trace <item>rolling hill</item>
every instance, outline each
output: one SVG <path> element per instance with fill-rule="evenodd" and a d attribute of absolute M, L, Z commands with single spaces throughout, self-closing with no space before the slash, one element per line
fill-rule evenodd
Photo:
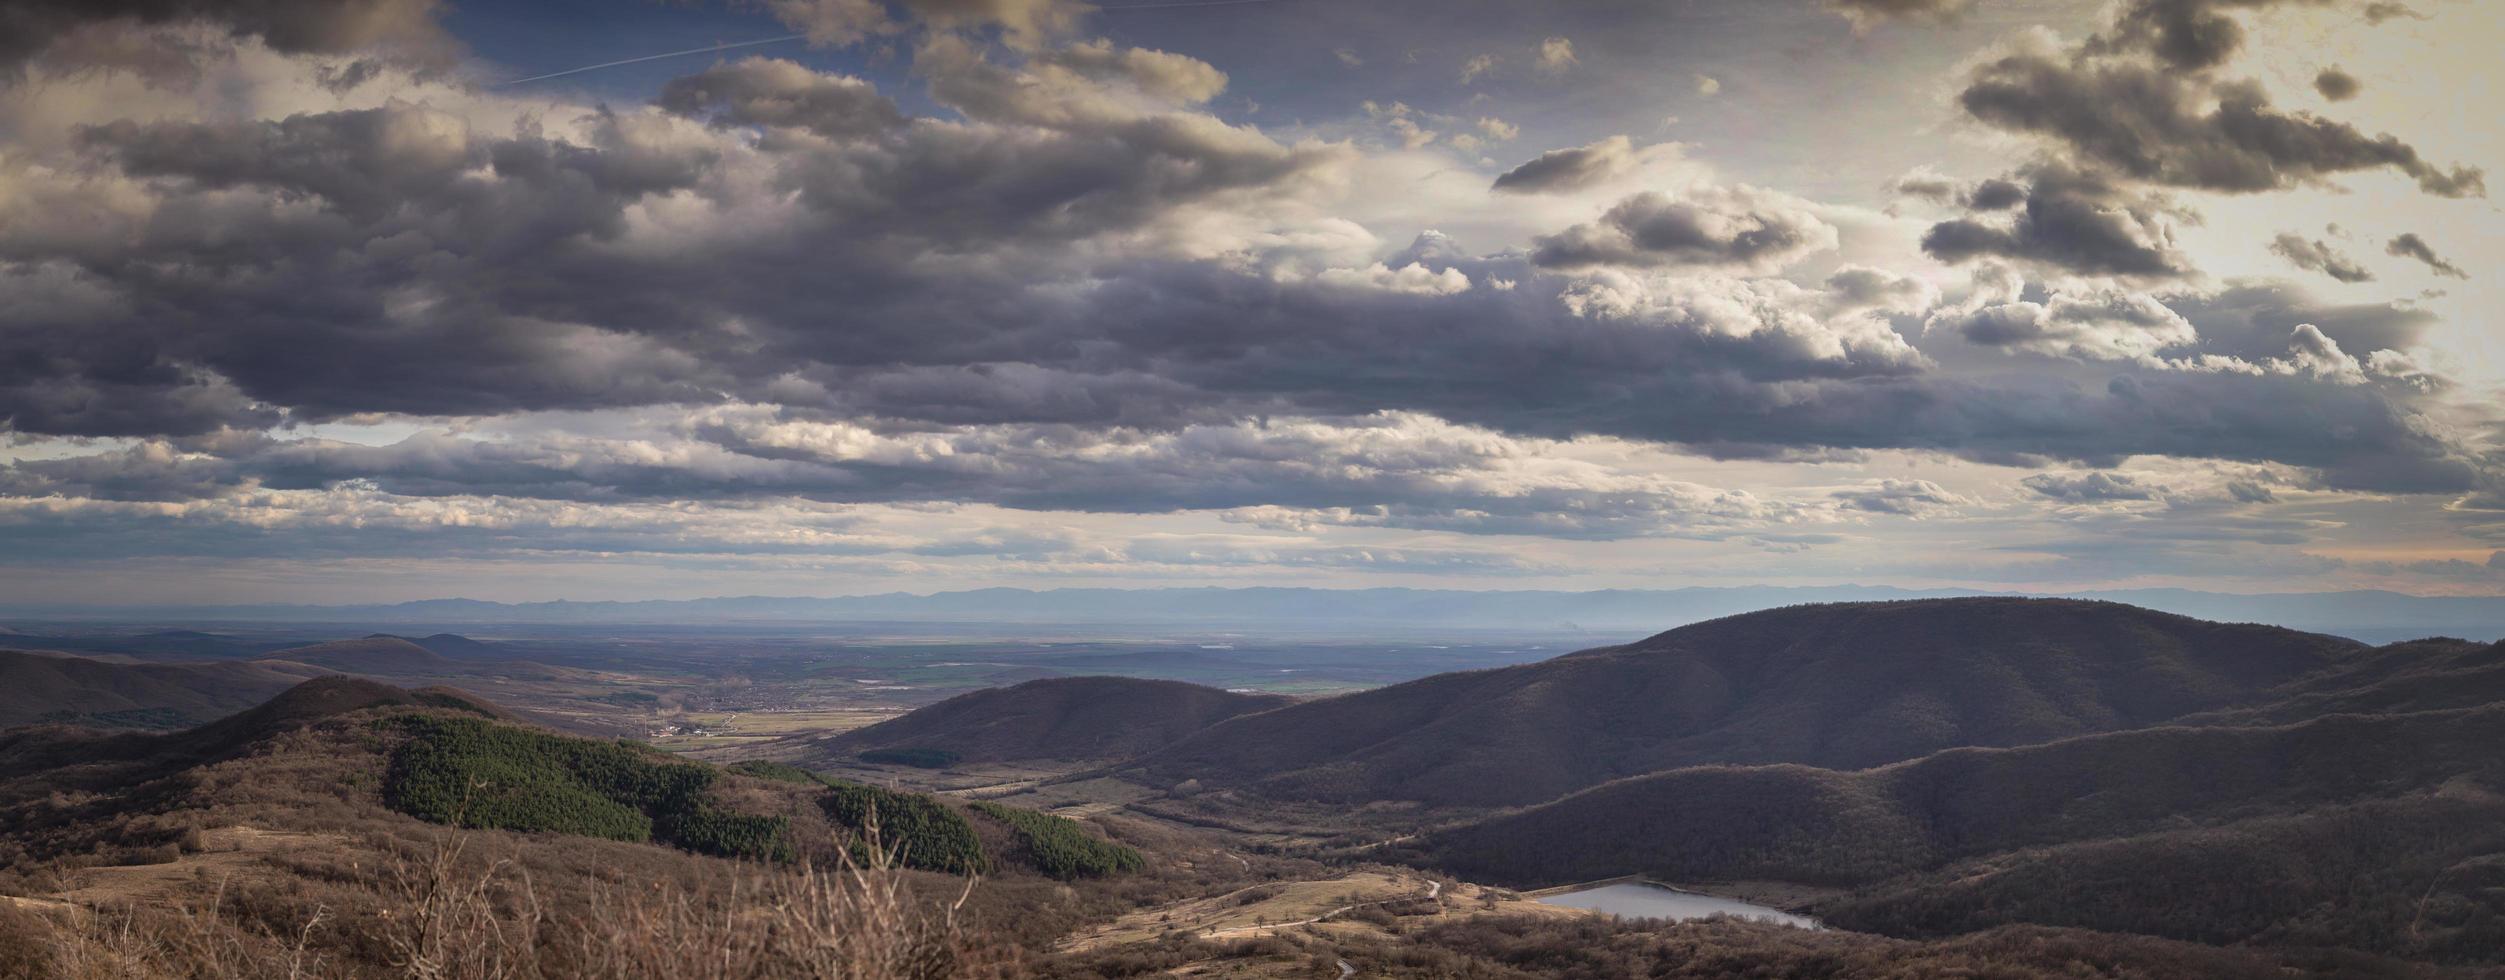
<path fill-rule="evenodd" d="M 1237 693 L 1183 682 L 1113 677 L 1046 678 L 960 695 L 878 724 L 806 743 L 810 748 L 804 760 L 851 759 L 865 752 L 934 752 L 966 763 L 1032 760 L 1110 760 L 1130 758 L 1159 749 L 1226 719 L 1292 704 L 1285 696 Z"/>
<path fill-rule="evenodd" d="M 2485 645 L 2446 637 L 2390 644 L 2371 653 L 2283 685 L 2264 703 L 2197 714 L 2184 720 L 2208 724 L 2278 724 L 2338 713 L 2387 713 L 2451 709 L 2505 702 L 2505 642 Z"/>
<path fill-rule="evenodd" d="M 1527 886 L 1640 874 L 1671 881 L 1770 879 L 1853 887 L 1855 894 L 1818 911 L 1836 923 L 1902 935 L 1947 935 L 2018 922 L 2134 932 L 2214 943 L 2295 942 L 2446 959 L 2492 961 L 2505 925 L 2505 756 L 2505 703 L 2476 708 L 2380 715 L 2333 715 L 2276 727 L 2165 727 L 2087 736 L 2019 748 L 1963 748 L 1858 773 L 1788 766 L 1686 768 L 1612 782 L 1540 806 L 1430 833 L 1402 850 L 1406 859 L 1468 877 Z"/>
<path fill-rule="evenodd" d="M 75 656 L 0 649 L 0 728 L 50 721 L 108 727 L 171 728 L 202 723 L 253 706 L 320 672 L 316 669 L 284 664 L 240 663 L 180 664 L 109 663 Z"/>
<path fill-rule="evenodd" d="M 1516 667 L 1442 675 L 1231 719 L 1136 760 L 1126 771 L 1160 786 L 1190 779 L 1275 797 L 1351 802 L 1391 799 L 1464 806 L 1525 806 L 1625 776 L 1698 765 L 1796 763 L 1833 770 L 1877 766 L 1959 746 L 2017 745 L 2152 725 L 2196 712 L 2254 704 L 2295 679 L 2365 656 L 2371 649 L 2349 640 L 2264 626 L 2219 624 L 2105 602 L 1987 597 L 1790 607 L 1700 623 L 1627 644 Z"/>

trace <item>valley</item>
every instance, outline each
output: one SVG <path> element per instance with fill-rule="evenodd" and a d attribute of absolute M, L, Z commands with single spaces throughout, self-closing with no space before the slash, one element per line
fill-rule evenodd
<path fill-rule="evenodd" d="M 1978 962 L 2016 971 L 2079 938 L 2139 977 L 2329 972 L 2414 977 L 2505 968 L 2505 835 L 2504 713 L 2505 647 L 2437 638 L 2384 646 L 2272 627 L 2212 623 L 2105 602 L 1960 598 L 1767 610 L 1519 664 L 1520 643 L 1238 643 L 1232 652 L 1144 640 L 899 642 L 756 634 L 696 641 L 676 660 L 656 635 L 361 635 L 331 642 L 194 633 L 172 651 L 136 632 L 123 650 L 24 654 L 58 692 L 64 675 L 145 701 L 155 671 L 245 670 L 314 678 L 263 706 L 199 728 L 130 724 L 145 735 L 43 725 L 0 736 L 0 805 L 22 831 L 0 836 L 13 904 L 38 916 L 195 900 L 202 885 L 288 889 L 321 860 L 406 865 L 434 824 L 466 825 L 559 893 L 599 892 L 591 854 L 662 869 L 700 905 L 714 864 L 808 869 L 859 858 L 859 834 L 891 834 L 903 888 L 935 898 L 969 873 L 988 955 L 1016 950 L 1027 975 L 1082 977 L 1169 971 L 1211 976 L 1419 976 L 1576 954 L 1663 967 L 1664 941 L 1778 962 Z M 1221 664 L 1304 663 L 1342 688 L 1204 684 L 1176 677 L 1062 674 L 1109 663 L 1191 677 Z M 360 890 L 327 901 L 380 910 L 392 895 Z M 451 781 L 419 793 L 411 775 L 442 770 Z"/>

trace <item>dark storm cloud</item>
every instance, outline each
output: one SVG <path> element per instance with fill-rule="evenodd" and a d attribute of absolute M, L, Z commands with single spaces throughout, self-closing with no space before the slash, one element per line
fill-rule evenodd
<path fill-rule="evenodd" d="M 2439 256 L 2421 237 L 2414 233 L 2402 233 L 2387 243 L 2386 251 L 2388 255 L 2413 259 L 2426 265 L 2438 275 L 2461 279 L 2469 278 L 2467 273 Z"/>
<path fill-rule="evenodd" d="M 2157 277 L 2181 276 L 2191 271 L 2188 261 L 2175 247 L 2170 222 L 2182 213 L 2161 199 L 2129 188 L 2100 174 L 2046 162 L 2029 168 L 2011 179 L 1987 180 L 1964 195 L 1970 208 L 1987 213 L 2016 208 L 2008 217 L 1982 216 L 1951 220 L 1931 226 L 1922 240 L 1923 250 L 1944 262 L 1958 263 L 1984 257 L 2017 259 L 2082 274 Z"/>
<path fill-rule="evenodd" d="M 1680 198 L 1648 191 L 1620 200 L 1597 221 L 1537 239 L 1531 260 L 1545 268 L 1716 266 L 1771 272 L 1811 253 L 1836 247 L 1836 232 L 1799 203 L 1745 186 L 1696 193 Z"/>
<path fill-rule="evenodd" d="M 1629 137 L 1617 135 L 1583 146 L 1548 151 L 1496 177 L 1490 189 L 1503 193 L 1526 194 L 1567 192 L 1593 186 L 1630 170 L 1635 165 L 1635 152 Z"/>
<path fill-rule="evenodd" d="M 2293 232 L 2283 232 L 2274 238 L 2269 250 L 2299 268 L 2322 273 L 2340 282 L 2351 283 L 2370 281 L 2374 278 L 2372 273 L 2323 240 L 2306 238 Z"/>
<path fill-rule="evenodd" d="M 260 36 L 272 49 L 293 53 L 340 53 L 387 45 L 403 45 L 414 51 L 439 53 L 451 43 L 434 22 L 438 0 L 0 0 L 0 70 L 11 68 L 60 38 L 86 28 L 202 22 L 226 28 L 238 36 Z"/>

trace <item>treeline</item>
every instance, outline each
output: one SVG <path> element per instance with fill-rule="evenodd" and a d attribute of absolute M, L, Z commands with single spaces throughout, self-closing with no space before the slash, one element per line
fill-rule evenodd
<path fill-rule="evenodd" d="M 1044 875 L 1065 880 L 1080 877 L 1095 877 L 1142 870 L 1146 861 L 1136 849 L 1092 836 L 1076 821 L 1037 811 L 1013 808 L 985 801 L 972 802 L 974 811 L 1001 822 L 1013 830 L 1028 860 Z"/>
<path fill-rule="evenodd" d="M 721 772 L 713 766 L 677 761 L 640 746 L 567 737 L 472 718 L 409 714 L 380 722 L 406 736 L 388 767 L 383 800 L 394 809 L 430 821 L 478 828 L 565 833 L 619 840 L 659 842 L 714 856 L 791 860 L 786 818 L 732 813 L 718 808 L 706 797 Z"/>
<path fill-rule="evenodd" d="M 867 858 L 866 849 L 874 847 L 890 852 L 904 867 L 953 874 L 987 873 L 994 866 L 972 824 L 962 812 L 929 796 L 888 790 L 864 785 L 830 781 L 821 803 L 830 819 L 856 833 L 853 842 L 858 857 Z"/>
<path fill-rule="evenodd" d="M 1535 885 L 1639 873 L 1669 880 L 1772 879 L 1858 888 L 1855 896 L 1815 910 L 1836 924 L 1900 935 L 1943 936 L 2014 923 L 2066 925 L 2211 942 L 2337 946 L 2455 962 L 2505 963 L 2505 779 L 2496 745 L 2505 744 L 2505 707 L 2385 716 L 2335 716 L 2281 728 L 2148 729 L 2005 750 L 1959 749 L 1886 769 L 1844 773 L 1790 766 L 1686 769 L 1611 784 L 1541 807 L 1434 834 L 1385 855 L 1504 885 Z"/>
<path fill-rule="evenodd" d="M 2157 728 L 2092 736 L 2012 749 L 1959 749 L 1880 769 L 1848 773 L 1794 766 L 1688 768 L 1623 780 L 1530 809 L 1434 834 L 1403 852 L 1407 859 L 1506 885 L 1537 885 L 1637 873 L 1675 879 L 1759 877 L 1843 885 L 1865 884 L 1963 857 L 2124 836 L 2422 792 L 2456 782 L 2505 789 L 2505 763 L 2492 748 L 2505 742 L 2505 705 L 2491 708 L 2385 716 L 2336 716 L 2279 728 Z"/>
<path fill-rule="evenodd" d="M 2160 936 L 2206 943 L 2348 948 L 2449 963 L 2505 963 L 2505 800 L 2426 796 L 2315 810 L 2300 814 L 1998 855 L 1875 886 L 1818 910 L 1834 926 L 1909 936 L 1945 936 L 2023 922 Z"/>
<path fill-rule="evenodd" d="M 943 749 L 925 748 L 887 748 L 869 750 L 857 754 L 860 761 L 876 764 L 901 765 L 915 768 L 932 769 L 943 769 L 957 764 L 964 758 L 960 753 Z"/>

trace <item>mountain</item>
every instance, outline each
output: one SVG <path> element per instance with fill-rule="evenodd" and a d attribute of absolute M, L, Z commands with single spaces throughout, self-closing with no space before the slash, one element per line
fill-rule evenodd
<path fill-rule="evenodd" d="M 1922 590 L 1846 585 L 1807 587 L 1748 586 L 1584 591 L 1256 588 L 983 590 L 826 597 L 730 597 L 684 600 L 507 603 L 465 599 L 438 599 L 383 605 L 331 606 L 0 606 L 0 618 L 29 621 L 268 622 L 389 624 L 859 622 L 1135 625 L 1329 632 L 1455 630 L 1563 635 L 1589 633 L 1626 635 L 1787 605 L 1983 595 L 1970 590 Z M 2210 620 L 2265 623 L 2380 642 L 2440 635 L 2467 636 L 2484 641 L 2505 637 L 2505 596 L 2420 596 L 2378 591 L 2246 595 L 2178 589 L 2142 589 L 2057 596 L 2121 602 Z"/>
<path fill-rule="evenodd" d="M 1237 693 L 1183 682 L 1113 677 L 1046 678 L 960 695 L 878 724 L 810 742 L 809 760 L 849 759 L 865 752 L 925 752 L 956 761 L 989 762 L 1032 760 L 1110 760 L 1134 757 L 1163 747 L 1226 719 L 1293 703 L 1285 696 Z"/>
<path fill-rule="evenodd" d="M 2388 713 L 2450 709 L 2505 702 L 2505 642 L 2487 645 L 2442 637 L 2387 645 L 2372 654 L 2299 679 L 2273 692 L 2273 699 L 2261 704 L 2198 714 L 2184 720 L 2208 724 L 2279 724 L 2339 713 Z"/>
<path fill-rule="evenodd" d="M 1956 858 L 2189 826 L 2215 817 L 2294 812 L 2321 806 L 2402 796 L 2455 783 L 2457 790 L 2505 791 L 2505 759 L 2487 747 L 2505 743 L 2505 704 L 2472 709 L 2387 715 L 2336 715 L 2293 725 L 2262 727 L 2157 727 L 2009 748 L 1959 748 L 1868 771 L 1839 771 L 1794 765 L 1689 767 L 1614 781 L 1537 806 L 1431 833 L 1417 850 L 1438 867 L 1507 884 L 1540 885 L 1638 873 L 1674 880 L 1761 878 L 1854 886 Z"/>
<path fill-rule="evenodd" d="M 2014 745 L 2147 726 L 2198 711 L 2253 703 L 2279 685 L 2368 652 L 2354 641 L 2263 626 L 2212 623 L 2113 603 L 1986 597 L 1792 607 L 1747 614 L 1680 628 L 1640 641 L 1510 668 L 1442 675 L 1233 719 L 1137 760 L 1133 770 L 1159 786 L 1190 779 L 1277 797 L 1349 802 L 1393 799 L 1452 805 L 1507 806 L 1537 803 L 1615 778 L 1694 765 L 1796 763 L 1837 770 L 1876 766 L 1958 746 Z"/>
<path fill-rule="evenodd" d="M 2476 708 L 2377 715 L 2333 715 L 2281 727 L 2156 727 L 2005 749 L 1961 748 L 1882 768 L 1847 773 L 1800 766 L 1694 767 L 1615 781 L 1537 807 L 1433 832 L 1403 850 L 1407 859 L 1471 878 L 1526 886 L 1639 874 L 1675 881 L 1772 879 L 1855 887 L 1855 895 L 1819 910 L 1830 922 L 1902 935 L 1947 935 L 2018 922 L 2118 930 L 2217 943 L 2259 941 L 2342 946 L 2441 959 L 2490 959 L 2505 933 L 2505 794 L 2505 703 Z"/>
<path fill-rule="evenodd" d="M 201 723 L 255 705 L 319 672 L 299 666 L 249 663 L 177 664 L 111 663 L 81 657 L 15 650 L 0 650 L 0 728 L 48 721 L 111 727 L 168 728 Z"/>

